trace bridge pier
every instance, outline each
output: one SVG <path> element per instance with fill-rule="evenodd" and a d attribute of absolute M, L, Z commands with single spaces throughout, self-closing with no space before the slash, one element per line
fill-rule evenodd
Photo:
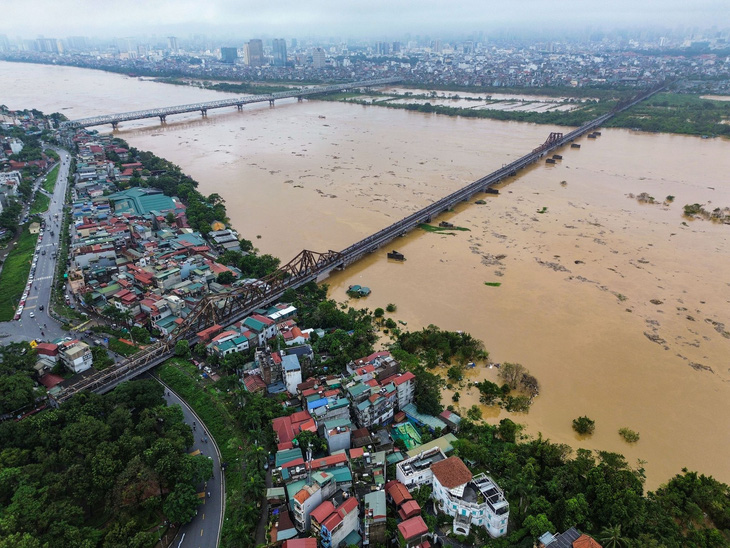
<path fill-rule="evenodd" d="M 298 96 L 297 99 L 298 102 L 303 102 L 303 98 L 302 96 Z"/>
<path fill-rule="evenodd" d="M 243 105 L 241 104 L 237 104 L 237 109 L 238 111 L 242 111 L 242 109 Z"/>
<path fill-rule="evenodd" d="M 161 124 L 165 124 L 166 122 L 166 115 L 160 115 L 159 118 L 160 118 L 160 122 Z"/>
<path fill-rule="evenodd" d="M 202 110 L 201 108 L 201 113 L 202 117 L 207 117 L 207 109 L 203 108 Z"/>
<path fill-rule="evenodd" d="M 115 131 L 119 128 L 118 127 L 119 122 L 115 121 L 113 122 L 111 122 L 111 123 L 113 130 L 114 131 Z"/>
<path fill-rule="evenodd" d="M 269 103 L 270 108 L 273 108 L 275 105 L 274 106 L 275 100 L 270 98 Z"/>

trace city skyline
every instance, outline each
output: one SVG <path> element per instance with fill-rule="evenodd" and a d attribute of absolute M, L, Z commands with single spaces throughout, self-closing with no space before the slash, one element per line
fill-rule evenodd
<path fill-rule="evenodd" d="M 75 34 L 96 36 L 103 35 L 206 33 L 216 35 L 254 36 L 305 35 L 340 35 L 353 38 L 398 36 L 407 33 L 428 33 L 442 38 L 450 35 L 512 29 L 525 32 L 555 33 L 590 29 L 605 30 L 620 27 L 636 28 L 653 27 L 714 28 L 721 32 L 730 26 L 730 16 L 725 3 L 719 0 L 700 0 L 689 7 L 685 2 L 649 0 L 639 3 L 621 0 L 608 5 L 597 0 L 573 1 L 557 5 L 538 0 L 528 0 L 517 9 L 513 6 L 492 0 L 484 2 L 461 2 L 458 8 L 433 0 L 400 2 L 395 9 L 392 3 L 379 0 L 363 5 L 337 4 L 323 0 L 306 3 L 285 0 L 269 5 L 247 1 L 215 0 L 203 4 L 186 0 L 179 2 L 165 0 L 152 4 L 138 0 L 122 3 L 79 0 L 61 3 L 49 0 L 33 0 L 26 3 L 15 3 L 4 7 L 0 34 L 33 38 L 40 34 L 59 38 Z"/>

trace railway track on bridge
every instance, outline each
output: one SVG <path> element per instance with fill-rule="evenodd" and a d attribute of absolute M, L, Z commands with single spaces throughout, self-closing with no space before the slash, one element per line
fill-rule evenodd
<path fill-rule="evenodd" d="M 412 214 L 340 251 L 321 253 L 304 250 L 291 261 L 272 274 L 254 283 L 223 294 L 208 295 L 202 299 L 173 335 L 144 349 L 134 356 L 104 371 L 95 373 L 68 387 L 51 399 L 52 404 L 58 406 L 83 389 L 105 394 L 119 384 L 153 368 L 172 356 L 175 344 L 183 339 L 192 344 L 197 342 L 197 333 L 215 324 L 230 324 L 240 320 L 258 308 L 280 298 L 287 289 L 295 289 L 311 281 L 322 281 L 331 271 L 344 268 L 425 222 L 429 222 L 458 203 L 465 201 L 536 162 L 549 153 L 596 129 L 617 114 L 652 96 L 667 85 L 662 84 L 618 105 L 611 111 L 566 134 L 552 132 L 547 140 L 533 151 Z"/>

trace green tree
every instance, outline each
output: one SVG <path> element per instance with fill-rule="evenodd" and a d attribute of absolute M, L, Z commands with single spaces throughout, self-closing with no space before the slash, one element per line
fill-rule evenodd
<path fill-rule="evenodd" d="M 137 326 L 133 326 L 130 330 L 133 341 L 139 344 L 143 344 L 145 345 L 150 343 L 150 333 L 144 328 Z"/>
<path fill-rule="evenodd" d="M 216 280 L 219 284 L 227 285 L 231 284 L 235 281 L 235 277 L 232 271 L 224 271 L 219 274 Z"/>
<path fill-rule="evenodd" d="M 621 529 L 621 524 L 611 526 L 607 526 L 602 529 L 598 539 L 602 542 L 604 548 L 622 548 L 628 545 L 626 539 L 622 536 Z"/>
<path fill-rule="evenodd" d="M 201 503 L 194 488 L 187 484 L 177 484 L 174 489 L 167 497 L 163 505 L 163 510 L 168 519 L 173 523 L 180 524 L 189 523 L 197 513 L 197 506 Z"/>
<path fill-rule="evenodd" d="M 482 418 L 482 413 L 480 408 L 476 404 L 471 406 L 471 407 L 467 412 L 467 417 L 471 420 L 477 422 L 475 421 L 480 421 Z"/>
<path fill-rule="evenodd" d="M 416 387 L 415 385 L 414 401 L 419 412 L 436 416 L 443 411 L 443 407 L 441 403 L 441 387 L 443 383 L 442 379 L 437 375 L 429 372 L 423 366 L 419 365 L 412 369 L 415 379 Z"/>
<path fill-rule="evenodd" d="M 92 356 L 92 361 L 93 365 L 96 369 L 100 371 L 108 367 L 114 363 L 114 361 L 109 355 L 107 351 L 104 347 L 100 346 L 91 346 Z"/>
<path fill-rule="evenodd" d="M 377 318 L 378 319 L 383 317 L 385 313 L 384 309 L 379 307 L 375 309 L 373 314 L 375 318 Z"/>
<path fill-rule="evenodd" d="M 397 309 L 397 308 L 396 304 L 392 303 L 389 303 L 386 307 L 386 311 L 389 313 L 394 313 Z"/>
<path fill-rule="evenodd" d="M 303 431 L 296 436 L 296 439 L 303 452 L 306 452 L 307 448 L 311 447 L 313 454 L 319 454 L 327 450 L 327 445 L 326 440 L 314 433 L 309 431 Z"/>
<path fill-rule="evenodd" d="M 168 212 L 165 218 L 167 224 L 169 225 L 173 225 L 175 222 L 175 214 L 171 211 L 169 212 Z"/>
<path fill-rule="evenodd" d="M 500 421 L 497 432 L 500 438 L 504 441 L 508 443 L 515 443 L 517 434 L 518 434 L 520 429 L 518 425 L 508 418 L 505 418 Z"/>
<path fill-rule="evenodd" d="M 5 413 L 18 410 L 33 403 L 34 399 L 34 382 L 26 372 L 20 372 L 10 375 L 6 375 L 0 376 L 0 412 Z"/>
<path fill-rule="evenodd" d="M 578 433 L 582 435 L 590 435 L 594 433 L 595 427 L 595 422 L 586 416 L 582 416 L 573 420 L 572 426 L 574 430 Z"/>
<path fill-rule="evenodd" d="M 529 533 L 533 540 L 537 540 L 540 536 L 546 532 L 556 530 L 555 526 L 550 521 L 545 514 L 539 514 L 537 515 L 528 515 L 523 522 L 523 526 Z"/>
<path fill-rule="evenodd" d="M 187 340 L 181 340 L 176 343 L 174 351 L 175 356 L 186 359 L 190 358 L 191 354 L 189 344 Z"/>

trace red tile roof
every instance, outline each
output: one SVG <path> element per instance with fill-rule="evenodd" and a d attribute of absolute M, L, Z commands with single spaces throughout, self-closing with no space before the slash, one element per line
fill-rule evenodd
<path fill-rule="evenodd" d="M 414 539 L 427 533 L 428 532 L 428 528 L 421 516 L 417 516 L 409 519 L 398 524 L 399 531 L 406 541 Z"/>
<path fill-rule="evenodd" d="M 283 542 L 282 548 L 318 548 L 318 540 L 315 538 L 303 538 L 301 539 L 290 539 Z"/>
<path fill-rule="evenodd" d="M 48 389 L 52 388 L 63 381 L 63 377 L 49 373 L 47 373 L 40 378 L 39 381 L 42 385 Z"/>
<path fill-rule="evenodd" d="M 405 502 L 413 499 L 408 489 L 399 480 L 390 480 L 385 486 L 386 494 L 392 499 L 397 508 Z"/>
<path fill-rule="evenodd" d="M 398 513 L 401 520 L 405 520 L 421 514 L 421 509 L 418 503 L 414 500 L 408 500 L 399 508 Z"/>
<path fill-rule="evenodd" d="M 411 380 L 415 380 L 415 375 L 411 372 L 410 371 L 398 376 L 396 376 L 393 380 L 397 387 L 398 386 L 406 382 Z"/>
<path fill-rule="evenodd" d="M 332 502 L 328 500 L 326 500 L 313 510 L 310 515 L 312 519 L 316 520 L 317 523 L 322 524 L 327 517 L 331 515 L 335 510 L 335 508 Z"/>
<path fill-rule="evenodd" d="M 590 536 L 583 534 L 571 544 L 573 548 L 602 548 L 602 546 Z"/>
<path fill-rule="evenodd" d="M 444 488 L 451 489 L 465 484 L 472 479 L 472 474 L 460 458 L 455 456 L 452 456 L 444 460 L 432 464 L 431 469 L 434 475 Z"/>

